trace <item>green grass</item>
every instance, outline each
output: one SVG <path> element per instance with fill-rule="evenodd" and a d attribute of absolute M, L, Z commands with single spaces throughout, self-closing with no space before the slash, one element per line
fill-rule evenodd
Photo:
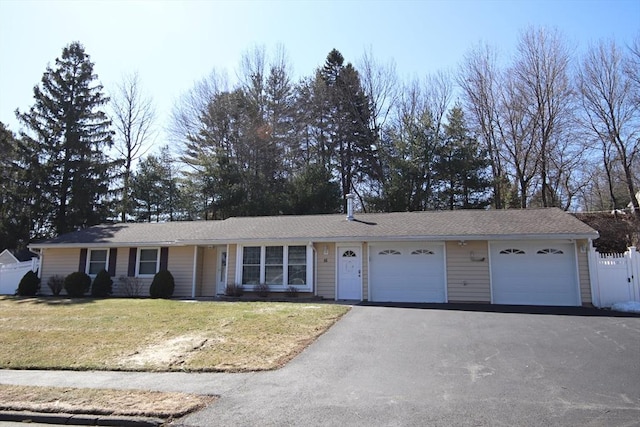
<path fill-rule="evenodd" d="M 276 369 L 291 359 L 347 312 L 349 307 L 331 304 L 251 302 L 190 302 L 171 300 L 137 299 L 76 299 L 0 297 L 0 368 L 9 369 L 118 370 L 163 371 L 218 371 L 235 372 Z"/>

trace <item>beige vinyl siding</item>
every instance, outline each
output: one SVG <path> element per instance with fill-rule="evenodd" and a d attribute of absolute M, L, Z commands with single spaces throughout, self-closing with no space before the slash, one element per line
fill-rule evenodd
<path fill-rule="evenodd" d="M 205 248 L 201 247 L 198 247 L 196 255 L 196 268 L 195 272 L 196 276 L 195 287 L 195 297 L 202 296 L 202 290 L 203 262 L 204 252 Z"/>
<path fill-rule="evenodd" d="M 47 285 L 49 278 L 56 275 L 64 277 L 78 270 L 80 255 L 80 248 L 45 248 L 43 251 L 41 270 L 42 270 L 41 279 L 41 292 L 46 295 L 51 295 L 51 291 Z M 62 294 L 66 293 L 63 289 Z"/>
<path fill-rule="evenodd" d="M 316 282 L 315 287 L 317 295 L 323 298 L 332 300 L 335 299 L 336 282 L 336 247 L 334 243 L 316 243 L 315 247 L 317 255 L 316 278 Z M 326 246 L 328 254 L 324 256 L 324 250 Z"/>
<path fill-rule="evenodd" d="M 217 274 L 217 249 L 206 247 L 201 251 L 203 252 L 202 261 L 202 274 L 201 278 L 202 282 L 201 287 L 201 296 L 208 297 L 216 296 Z"/>
<path fill-rule="evenodd" d="M 174 298 L 188 298 L 192 296 L 194 251 L 194 246 L 187 246 L 183 247 L 169 247 L 167 268 L 174 278 L 175 282 L 175 289 L 173 295 Z"/>
<path fill-rule="evenodd" d="M 238 284 L 236 278 L 236 272 L 237 250 L 237 244 L 231 244 L 228 246 L 227 261 L 227 269 L 228 273 L 227 278 L 227 284 Z"/>
<path fill-rule="evenodd" d="M 592 300 L 590 280 L 589 265 L 588 252 L 589 244 L 587 240 L 578 240 L 576 245 L 578 264 L 578 278 L 580 285 L 581 305 L 588 305 L 592 304 Z M 581 248 L 586 248 L 583 252 Z"/>
<path fill-rule="evenodd" d="M 124 281 L 128 275 L 129 261 L 129 257 L 130 247 L 118 247 L 117 252 L 115 277 L 113 279 L 113 296 L 126 297 L 129 291 L 125 289 L 126 284 Z M 139 296 L 143 296 L 145 297 L 149 296 L 149 288 L 153 278 L 130 278 L 137 280 L 139 284 Z"/>
<path fill-rule="evenodd" d="M 114 281 L 114 286 L 120 277 L 126 277 L 128 274 L 128 270 L 129 254 L 130 248 L 126 247 L 118 247 L 116 257 L 116 267 Z"/>
<path fill-rule="evenodd" d="M 457 241 L 446 241 L 446 248 L 447 282 L 447 291 L 448 301 L 453 302 L 491 302 L 491 295 L 488 252 L 488 241 L 467 241 L 466 245 L 460 246 Z M 473 251 L 473 260 L 471 255 Z M 479 261 L 480 258 L 485 260 Z"/>

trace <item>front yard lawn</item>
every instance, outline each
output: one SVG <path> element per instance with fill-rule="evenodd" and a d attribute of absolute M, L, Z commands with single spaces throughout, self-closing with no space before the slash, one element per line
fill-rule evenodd
<path fill-rule="evenodd" d="M 227 302 L 198 302 L 150 299 L 77 299 L 0 297 L 0 368 L 11 369 L 116 370 L 157 371 L 213 371 L 236 372 L 276 369 L 289 361 L 345 314 L 349 308 L 341 305 L 317 303 Z"/>

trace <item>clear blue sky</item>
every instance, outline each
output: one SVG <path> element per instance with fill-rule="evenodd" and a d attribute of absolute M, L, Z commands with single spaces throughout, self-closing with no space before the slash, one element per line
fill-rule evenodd
<path fill-rule="evenodd" d="M 519 33 L 529 25 L 555 27 L 575 46 L 577 54 L 599 38 L 614 38 L 621 43 L 629 43 L 640 31 L 640 0 L 522 0 L 378 1 L 374 0 L 310 1 L 135 1 L 113 0 L 58 1 L 0 0 L 0 120 L 17 132 L 19 127 L 13 111 L 17 108 L 25 112 L 33 103 L 33 86 L 38 84 L 46 67 L 61 55 L 62 48 L 72 41 L 81 41 L 95 64 L 95 70 L 106 89 L 112 88 L 124 74 L 138 70 L 144 90 L 153 97 L 159 116 L 159 127 L 166 127 L 173 102 L 214 69 L 226 70 L 232 77 L 242 54 L 254 45 L 263 45 L 270 51 L 280 44 L 285 47 L 296 76 L 310 75 L 324 60 L 331 48 L 339 49 L 348 61 L 356 63 L 366 49 L 370 49 L 379 61 L 395 61 L 400 78 L 406 80 L 442 70 L 455 69 L 467 50 L 481 41 L 497 46 L 507 58 L 514 49 Z M 162 133 L 157 143 L 165 143 Z"/>

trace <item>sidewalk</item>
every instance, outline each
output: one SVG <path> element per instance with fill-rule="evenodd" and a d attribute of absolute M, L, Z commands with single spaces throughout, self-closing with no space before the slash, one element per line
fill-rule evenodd
<path fill-rule="evenodd" d="M 198 394 L 217 395 L 226 394 L 259 373 L 195 373 L 173 372 L 133 372 L 111 371 L 61 371 L 39 370 L 0 370 L 0 383 L 5 384 L 39 386 L 87 388 L 132 389 L 169 392 L 178 392 Z"/>
<path fill-rule="evenodd" d="M 254 374 L 196 373 L 181 373 L 177 372 L 167 373 L 96 371 L 60 371 L 38 370 L 0 370 L 0 384 L 35 386 L 86 388 L 131 389 L 167 392 L 178 392 L 209 395 L 223 395 L 238 387 Z M 86 425 L 140 427 L 153 427 L 162 425 L 167 421 L 159 418 L 124 416 L 110 416 L 87 414 L 43 413 L 20 411 L 0 411 L 0 422 L 21 422 L 62 425 Z"/>

